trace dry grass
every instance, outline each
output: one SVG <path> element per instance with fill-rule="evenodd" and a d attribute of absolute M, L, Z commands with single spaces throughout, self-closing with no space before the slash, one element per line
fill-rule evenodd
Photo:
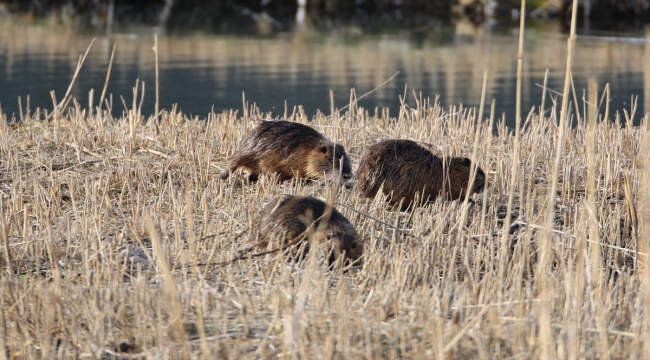
<path fill-rule="evenodd" d="M 26 115 L 24 123 L 8 124 L 0 118 L 0 270 L 0 347 L 0 358 L 199 358 L 281 357 L 298 358 L 537 358 L 545 351 L 560 358 L 642 358 L 643 340 L 650 336 L 643 322 L 643 277 L 633 263 L 643 220 L 638 181 L 650 172 L 641 168 L 639 155 L 647 127 L 622 127 L 608 120 L 597 123 L 594 155 L 588 162 L 588 127 L 584 118 L 565 129 L 553 219 L 548 272 L 538 273 L 543 227 L 559 130 L 556 107 L 542 117 L 532 113 L 525 118 L 518 139 L 518 166 L 513 166 L 514 134 L 501 123 L 492 137 L 487 120 L 477 121 L 474 110 L 449 108 L 419 100 L 417 108 L 402 107 L 397 118 L 388 117 L 386 112 L 372 115 L 354 104 L 341 115 L 316 115 L 309 124 L 346 146 L 355 170 L 363 151 L 381 137 L 416 139 L 444 156 L 474 156 L 488 176 L 487 194 L 474 196 L 475 203 L 439 201 L 411 212 L 395 212 L 378 200 L 366 202 L 352 191 L 326 184 L 275 183 L 266 177 L 249 186 L 240 175 L 221 182 L 217 177 L 229 155 L 259 118 L 275 117 L 252 108 L 209 115 L 207 119 L 190 119 L 181 114 L 165 112 L 156 120 L 146 121 L 133 112 L 120 119 L 76 106 L 46 122 Z M 324 198 L 335 196 L 339 210 L 356 225 L 366 244 L 363 265 L 344 271 L 329 271 L 326 262 L 314 257 L 296 265 L 277 253 L 230 263 L 244 243 L 263 206 L 279 194 L 310 194 Z M 547 351 L 540 345 L 540 288 L 547 292 L 551 343 Z M 588 164 L 595 164 L 594 209 L 586 209 Z M 510 232 L 503 252 L 501 233 L 511 188 L 513 194 Z M 601 247 L 595 245 L 589 225 L 595 216 Z M 305 123 L 306 116 L 298 110 L 287 117 Z M 600 263 L 592 263 L 592 249 L 600 250 Z M 133 248 L 141 248 L 139 256 L 123 256 Z M 638 261 L 644 266 L 647 254 L 638 253 Z"/>

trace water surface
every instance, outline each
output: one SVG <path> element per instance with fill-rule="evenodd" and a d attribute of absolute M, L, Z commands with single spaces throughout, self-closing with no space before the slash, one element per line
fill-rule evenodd
<path fill-rule="evenodd" d="M 488 70 L 487 100 L 496 99 L 497 115 L 505 114 L 508 124 L 514 124 L 518 37 L 517 29 L 497 31 L 436 28 L 420 30 L 396 31 L 389 34 L 364 34 L 364 29 L 348 26 L 325 32 L 307 29 L 263 36 L 251 35 L 244 36 L 209 34 L 198 32 L 179 35 L 159 35 L 160 108 L 170 109 L 174 103 L 183 112 L 204 118 L 211 110 L 242 109 L 242 92 L 250 103 L 256 103 L 262 111 L 282 116 L 286 105 L 290 111 L 300 104 L 309 117 L 320 111 L 329 114 L 331 110 L 330 91 L 334 94 L 334 106 L 340 108 L 349 102 L 351 88 L 359 96 L 377 87 L 398 72 L 392 80 L 358 103 L 373 113 L 375 107 L 389 107 L 392 115 L 396 114 L 406 87 L 407 103 L 414 104 L 413 90 L 419 96 L 436 98 L 447 108 L 454 105 L 475 106 L 479 103 L 484 70 Z M 60 101 L 65 94 L 80 56 L 94 36 L 96 39 L 72 92 L 84 108 L 89 104 L 88 92 L 93 89 L 95 106 L 103 87 L 112 47 L 117 46 L 108 92 L 113 95 L 113 113 L 119 116 L 123 110 L 121 94 L 130 107 L 133 97 L 132 90 L 137 78 L 145 82 L 144 113 L 151 114 L 154 110 L 155 79 L 153 43 L 155 30 L 146 28 L 117 31 L 110 36 L 82 34 L 61 27 L 0 23 L 0 103 L 5 114 L 19 118 L 19 96 L 25 110 L 29 96 L 29 110 L 52 108 L 51 90 Z M 611 90 L 610 112 L 630 111 L 631 99 L 638 95 L 638 106 L 633 121 L 650 109 L 649 90 L 644 93 L 643 57 L 644 43 L 639 35 L 609 34 L 608 37 L 582 36 L 578 38 L 573 73 L 577 98 L 581 101 L 589 76 L 596 76 L 601 90 L 609 82 Z M 531 28 L 526 30 L 522 94 L 523 113 L 540 104 L 545 73 L 548 68 L 548 88 L 562 92 L 566 60 L 566 35 L 557 30 L 538 30 Z M 549 93 L 545 107 L 549 108 L 555 95 Z"/>

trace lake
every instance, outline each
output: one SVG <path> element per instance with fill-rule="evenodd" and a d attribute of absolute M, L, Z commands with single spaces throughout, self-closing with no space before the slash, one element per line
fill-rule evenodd
<path fill-rule="evenodd" d="M 392 115 L 397 115 L 401 97 L 406 93 L 407 103 L 414 104 L 414 95 L 438 99 L 443 106 L 475 106 L 479 104 L 484 71 L 488 69 L 487 100 L 495 99 L 497 115 L 505 114 L 507 124 L 514 124 L 517 63 L 518 29 L 489 30 L 459 23 L 454 27 L 437 26 L 370 34 L 355 25 L 342 26 L 329 31 L 318 31 L 307 26 L 297 31 L 248 35 L 212 34 L 198 31 L 175 34 L 159 33 L 160 108 L 171 109 L 174 104 L 185 113 L 204 118 L 213 110 L 242 109 L 242 92 L 247 101 L 276 116 L 301 104 L 308 117 L 320 111 L 328 115 L 331 111 L 330 90 L 337 109 L 349 104 L 351 88 L 359 96 L 380 87 L 358 103 L 373 113 L 375 107 L 389 107 Z M 62 26 L 23 24 L 5 20 L 0 26 L 0 103 L 7 116 L 19 118 L 19 96 L 24 109 L 52 109 L 51 90 L 58 100 L 63 99 L 79 59 L 93 38 L 96 39 L 72 92 L 84 108 L 88 106 L 90 89 L 94 89 L 95 106 L 103 88 L 112 48 L 117 45 L 108 91 L 112 95 L 114 116 L 124 111 L 120 94 L 130 107 L 136 78 L 145 82 L 144 114 L 153 114 L 155 101 L 154 36 L 156 29 L 138 28 L 116 30 L 108 37 L 104 34 L 80 33 Z M 642 115 L 650 110 L 650 79 L 644 95 L 644 41 L 642 32 L 622 34 L 615 33 L 579 35 L 575 52 L 573 76 L 581 111 L 583 92 L 590 76 L 597 77 L 600 91 L 608 82 L 611 90 L 610 112 L 623 114 L 623 110 L 630 112 L 631 99 L 638 96 L 638 106 L 633 119 L 636 124 Z M 548 68 L 548 89 L 562 92 L 566 61 L 566 36 L 557 26 L 549 25 L 542 28 L 526 28 L 522 91 L 522 113 L 540 105 L 545 72 Z M 549 108 L 555 95 L 549 91 L 545 107 Z M 397 73 L 391 81 L 379 86 Z"/>

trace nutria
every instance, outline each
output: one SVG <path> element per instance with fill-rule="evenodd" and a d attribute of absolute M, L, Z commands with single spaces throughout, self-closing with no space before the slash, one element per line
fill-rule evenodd
<path fill-rule="evenodd" d="M 330 213 L 326 203 L 313 197 L 291 196 L 284 197 L 275 199 L 264 208 L 258 227 L 253 232 L 252 239 L 260 251 L 285 249 L 293 245 L 297 250 L 305 240 L 305 255 L 309 249 L 309 242 L 306 231 L 309 226 L 313 224 L 313 233 L 319 243 L 327 242 L 330 246 L 328 250 L 330 254 L 328 261 L 331 266 L 338 258 L 345 251 L 345 259 L 355 260 L 363 255 L 363 245 L 354 225 L 350 223 L 346 217 L 332 207 Z M 322 220 L 328 223 L 322 224 Z"/>
<path fill-rule="evenodd" d="M 405 211 L 414 200 L 416 193 L 421 193 L 420 199 L 432 201 L 444 191 L 444 196 L 449 199 L 459 199 L 463 198 L 470 180 L 471 161 L 466 158 L 452 158 L 443 160 L 415 142 L 408 140 L 383 140 L 367 149 L 362 158 L 357 173 L 358 182 L 357 189 L 365 197 L 373 199 L 383 184 L 383 193 L 389 196 L 389 201 L 392 206 L 398 204 L 404 199 L 401 209 Z M 485 174 L 480 168 L 476 166 L 476 176 L 470 194 L 482 192 L 485 181 Z"/>
<path fill-rule="evenodd" d="M 339 172 L 343 182 L 352 178 L 351 164 L 343 146 L 332 142 L 311 127 L 299 123 L 277 120 L 275 121 L 264 121 L 251 132 L 243 141 L 240 147 L 228 160 L 228 168 L 220 174 L 220 179 L 226 179 L 232 173 L 241 167 L 249 172 L 248 179 L 252 182 L 257 180 L 260 174 L 269 174 L 278 173 L 281 181 L 287 180 L 294 177 L 314 180 L 321 177 L 339 178 Z"/>

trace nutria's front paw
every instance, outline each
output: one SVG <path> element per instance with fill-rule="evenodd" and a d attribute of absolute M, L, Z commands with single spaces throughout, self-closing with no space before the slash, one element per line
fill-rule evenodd
<path fill-rule="evenodd" d="M 223 180 L 223 179 L 227 179 L 230 175 L 230 169 L 227 169 L 220 173 L 218 177 Z"/>

